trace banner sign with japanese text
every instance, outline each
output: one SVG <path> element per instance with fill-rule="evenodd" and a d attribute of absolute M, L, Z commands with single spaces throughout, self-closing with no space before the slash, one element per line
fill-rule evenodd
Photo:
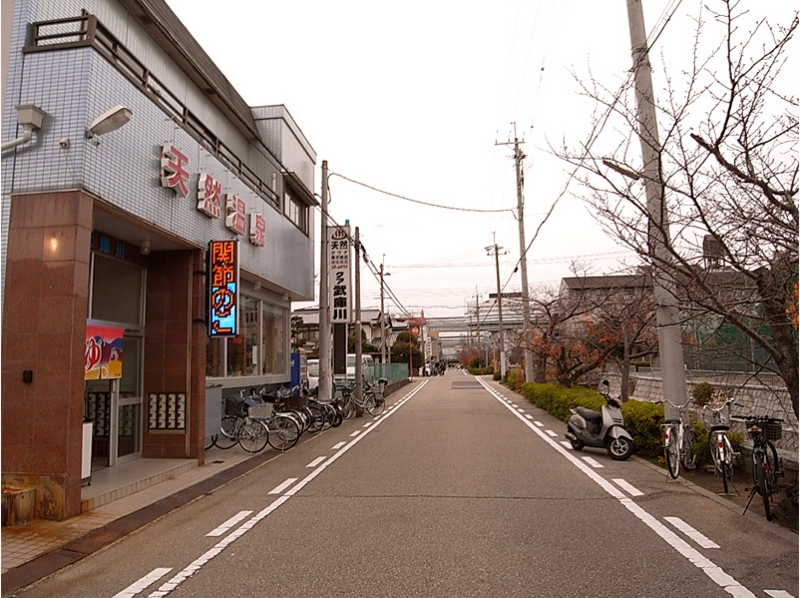
<path fill-rule="evenodd" d="M 328 228 L 329 240 L 329 298 L 331 313 L 331 323 L 351 323 L 351 289 L 350 246 L 349 224 L 342 227 L 332 227 Z"/>
<path fill-rule="evenodd" d="M 236 336 L 238 332 L 239 280 L 239 267 L 238 240 L 225 240 L 223 241 L 211 241 L 209 245 L 208 285 L 209 303 L 208 335 L 212 337 L 219 337 Z"/>
<path fill-rule="evenodd" d="M 84 376 L 84 380 L 117 379 L 122 377 L 122 361 L 124 328 L 119 328 L 100 325 L 87 321 L 86 330 Z"/>

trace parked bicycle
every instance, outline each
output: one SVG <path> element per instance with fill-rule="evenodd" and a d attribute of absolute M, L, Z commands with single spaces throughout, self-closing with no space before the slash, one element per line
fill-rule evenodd
<path fill-rule="evenodd" d="M 379 416 L 385 409 L 385 400 L 381 392 L 376 390 L 374 386 L 364 382 L 364 387 L 361 400 L 357 399 L 354 391 L 355 387 L 355 381 L 349 380 L 336 383 L 336 388 L 341 392 L 342 408 L 343 418 L 348 419 L 354 416 L 358 407 L 373 416 Z"/>
<path fill-rule="evenodd" d="M 719 405 L 715 406 L 708 404 L 704 405 L 701 412 L 701 418 L 705 427 L 709 429 L 708 442 L 711 458 L 715 468 L 715 473 L 722 477 L 723 493 L 728 494 L 728 483 L 732 480 L 734 472 L 734 450 L 729 438 L 731 416 L 730 411 L 731 405 L 736 405 L 732 398 Z"/>
<path fill-rule="evenodd" d="M 226 401 L 226 416 L 222 419 L 219 436 L 214 440 L 217 447 L 227 449 L 238 443 L 245 451 L 252 453 L 260 452 L 268 444 L 274 449 L 282 451 L 293 447 L 297 442 L 301 433 L 300 425 L 295 417 L 276 411 L 273 405 L 262 400 L 253 389 L 240 391 L 240 397 L 229 397 Z"/>
<path fill-rule="evenodd" d="M 778 479 L 784 475 L 780 468 L 777 452 L 773 442 L 780 440 L 782 433 L 782 419 L 765 416 L 756 416 L 743 419 L 748 434 L 753 442 L 752 463 L 753 485 L 748 502 L 742 514 L 746 513 L 755 494 L 759 494 L 763 501 L 765 516 L 768 521 L 772 521 L 771 502 L 771 496 L 777 492 L 778 486 Z"/>
<path fill-rule="evenodd" d="M 679 416 L 675 418 L 665 419 L 663 426 L 664 452 L 669 474 L 674 479 L 678 478 L 681 466 L 687 470 L 695 469 L 696 457 L 694 453 L 693 446 L 696 441 L 696 436 L 691 423 L 684 423 L 680 416 L 686 406 L 677 405 L 665 398 L 655 403 L 668 403 L 678 410 Z"/>

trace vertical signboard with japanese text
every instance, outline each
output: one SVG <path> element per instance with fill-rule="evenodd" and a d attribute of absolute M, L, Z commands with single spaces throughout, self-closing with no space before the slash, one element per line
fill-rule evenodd
<path fill-rule="evenodd" d="M 349 323 L 351 319 L 350 243 L 349 224 L 342 227 L 332 227 L 328 229 L 329 233 L 329 298 L 331 313 L 330 323 Z"/>
<path fill-rule="evenodd" d="M 239 267 L 238 240 L 225 240 L 223 241 L 211 241 L 209 245 L 209 256 L 208 277 L 209 307 L 208 334 L 212 337 L 219 337 L 236 336 L 238 332 L 239 282 Z"/>

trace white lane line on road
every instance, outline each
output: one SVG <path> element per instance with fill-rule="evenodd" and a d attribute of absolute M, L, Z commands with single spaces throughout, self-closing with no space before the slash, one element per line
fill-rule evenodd
<path fill-rule="evenodd" d="M 551 437 L 558 437 L 558 433 L 548 429 L 549 430 L 545 430 L 546 434 Z"/>
<path fill-rule="evenodd" d="M 517 407 L 517 411 L 521 413 L 525 413 L 524 409 L 518 408 Z"/>
<path fill-rule="evenodd" d="M 515 416 L 545 442 L 569 461 L 611 496 L 615 498 L 630 512 L 651 529 L 668 544 L 691 563 L 698 568 L 725 591 L 736 598 L 756 598 L 756 595 L 695 549 L 664 524 L 637 504 L 606 479 L 591 469 L 571 452 L 563 448 L 560 444 L 553 440 L 514 411 L 509 409 Z M 474 377 L 491 395 L 496 396 L 492 388 L 478 377 Z"/>
<path fill-rule="evenodd" d="M 372 422 L 368 422 L 363 425 L 364 428 L 371 426 L 369 425 L 372 425 Z"/>
<path fill-rule="evenodd" d="M 226 548 L 287 501 L 296 493 L 381 424 L 382 420 L 346 445 L 342 450 L 336 453 L 322 465 L 310 473 L 293 488 L 278 498 L 253 517 L 231 533 L 173 577 L 163 584 L 155 591 L 150 593 L 147 598 L 164 598 L 187 579 L 196 573 L 211 560 L 223 552 Z M 399 403 L 401 405 L 408 401 L 428 383 L 427 379 L 405 396 Z"/>
<path fill-rule="evenodd" d="M 632 496 L 644 496 L 644 493 L 639 490 L 625 480 L 623 479 L 616 478 L 611 480 Z"/>
<path fill-rule="evenodd" d="M 357 430 L 350 434 L 350 437 L 354 437 L 360 434 L 361 432 L 361 430 Z"/>
<path fill-rule="evenodd" d="M 524 416 L 528 419 L 533 419 L 533 416 L 529 415 L 531 414 L 527 414 Z"/>
<path fill-rule="evenodd" d="M 307 468 L 311 468 L 315 467 L 324 461 L 327 457 L 325 456 L 320 456 L 315 459 L 306 466 Z"/>
<path fill-rule="evenodd" d="M 337 450 L 341 448 L 347 444 L 345 441 L 343 441 L 336 444 L 332 447 L 332 450 Z"/>
<path fill-rule="evenodd" d="M 664 517 L 664 519 L 670 523 L 676 528 L 698 544 L 701 548 L 714 549 L 718 549 L 720 546 L 678 517 Z"/>
<path fill-rule="evenodd" d="M 767 594 L 773 598 L 795 598 L 793 595 L 786 591 L 782 590 L 764 590 L 766 594 Z"/>
<path fill-rule="evenodd" d="M 535 421 L 533 422 L 536 426 L 541 427 L 545 426 L 544 425 L 542 422 L 538 421 Z"/>
<path fill-rule="evenodd" d="M 254 512 L 250 510 L 248 511 L 241 511 L 219 526 L 210 532 L 206 534 L 206 537 L 214 537 L 221 536 L 228 532 L 232 528 L 241 521 Z"/>
<path fill-rule="evenodd" d="M 294 483 L 299 478 L 289 478 L 268 492 L 269 495 L 279 494 Z"/>
<path fill-rule="evenodd" d="M 604 466 L 591 457 L 585 456 L 581 458 L 592 467 L 596 469 L 603 468 L 604 468 Z M 571 447 L 567 441 L 566 445 L 567 444 Z"/>
<path fill-rule="evenodd" d="M 133 584 L 113 596 L 112 598 L 130 598 L 143 591 L 150 585 L 171 571 L 171 568 L 157 568 Z"/>
<path fill-rule="evenodd" d="M 567 441 L 560 441 L 560 444 L 569 450 L 573 450 L 571 444 Z"/>

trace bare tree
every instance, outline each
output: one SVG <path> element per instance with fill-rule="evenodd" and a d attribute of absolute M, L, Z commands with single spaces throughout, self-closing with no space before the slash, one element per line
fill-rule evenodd
<path fill-rule="evenodd" d="M 717 0 L 711 8 L 704 8 L 697 19 L 692 63 L 676 80 L 667 75 L 665 88 L 656 100 L 661 139 L 656 149 L 660 159 L 658 180 L 672 224 L 668 230 L 649 215 L 641 177 L 637 115 L 632 98 L 633 81 L 626 82 L 620 90 L 612 90 L 593 80 L 583 86 L 584 93 L 597 102 L 598 110 L 594 131 L 600 130 L 604 141 L 616 134 L 611 150 L 598 150 L 596 142 L 576 152 L 565 147 L 556 153 L 579 168 L 587 199 L 607 232 L 638 253 L 654 272 L 663 272 L 676 282 L 678 296 L 688 315 L 716 314 L 735 327 L 764 353 L 757 368 L 777 372 L 787 385 L 795 416 L 798 412 L 797 285 L 798 275 L 798 99 L 784 90 L 794 90 L 796 73 L 785 67 L 790 57 L 788 49 L 799 23 L 796 11 L 789 23 L 771 24 L 765 19 L 753 21 L 741 0 Z M 671 241 L 668 259 L 654 255 L 647 243 L 654 230 Z M 711 37 L 716 45 L 707 50 Z"/>

